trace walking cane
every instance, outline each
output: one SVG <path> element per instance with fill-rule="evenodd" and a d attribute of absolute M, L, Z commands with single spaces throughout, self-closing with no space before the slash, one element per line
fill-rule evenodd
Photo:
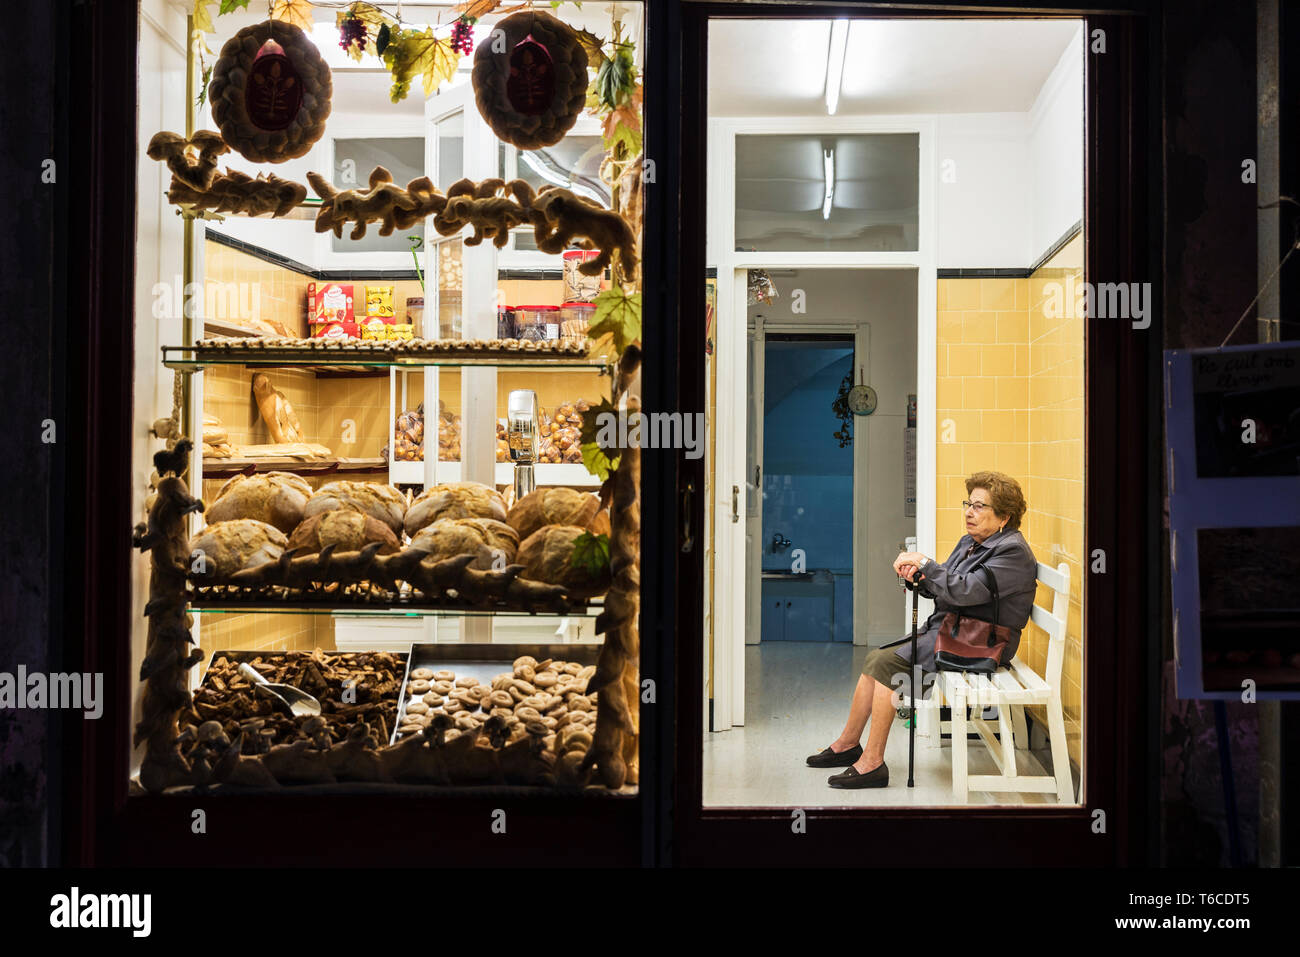
<path fill-rule="evenodd" d="M 915 580 L 900 579 L 902 583 L 912 594 L 911 666 L 909 684 L 911 704 L 909 726 L 909 769 L 907 785 L 910 788 L 914 787 L 914 757 L 918 702 L 915 685 L 918 666 L 917 657 L 918 607 L 919 587 Z"/>

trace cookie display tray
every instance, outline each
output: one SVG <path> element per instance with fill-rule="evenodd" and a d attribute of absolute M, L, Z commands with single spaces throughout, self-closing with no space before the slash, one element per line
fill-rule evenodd
<path fill-rule="evenodd" d="M 418 668 L 454 671 L 458 677 L 467 676 L 475 678 L 481 683 L 489 683 L 497 675 L 512 668 L 514 661 L 521 656 L 530 655 L 539 661 L 553 659 L 577 662 L 585 666 L 596 664 L 602 645 L 598 643 L 547 644 L 467 643 L 413 643 L 407 659 L 407 664 L 399 694 L 399 712 L 407 698 L 411 672 Z M 400 725 L 400 719 L 395 725 L 389 743 L 396 743 L 400 738 L 396 727 Z"/>

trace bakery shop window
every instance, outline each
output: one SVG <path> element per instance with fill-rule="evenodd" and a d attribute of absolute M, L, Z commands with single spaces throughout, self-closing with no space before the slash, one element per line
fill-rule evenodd
<path fill-rule="evenodd" d="M 472 19 L 440 7 L 416 13 L 440 18 L 416 25 L 371 7 L 364 18 L 313 9 L 310 25 L 236 9 L 191 36 L 186 61 L 196 95 L 184 102 L 168 94 L 171 74 L 143 56 L 142 166 L 137 288 L 153 291 L 155 324 L 137 324 L 138 495 L 132 599 L 145 612 L 132 643 L 140 683 L 130 768 L 138 790 L 263 788 L 299 784 L 521 785 L 622 797 L 637 790 L 639 450 L 601 446 L 594 416 L 639 400 L 640 191 L 626 185 L 640 154 L 641 7 L 623 3 L 612 10 L 519 10 Z M 527 162 L 502 175 L 501 156 L 551 155 L 572 177 L 529 177 Z M 162 36 L 163 16 L 141 28 L 164 61 L 187 38 Z M 534 268 L 522 273 L 505 261 L 510 237 L 527 237 Z M 486 42 L 495 30 L 508 41 L 503 53 Z"/>

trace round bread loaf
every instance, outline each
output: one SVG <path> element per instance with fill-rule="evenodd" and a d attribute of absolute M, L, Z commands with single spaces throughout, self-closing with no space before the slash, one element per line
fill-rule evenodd
<path fill-rule="evenodd" d="M 240 519 L 252 519 L 269 524 L 286 534 L 290 533 L 301 523 L 307 503 L 312 496 L 312 490 L 306 481 L 299 476 L 287 472 L 274 471 L 250 476 L 237 475 L 221 487 L 214 502 L 206 510 L 205 515 L 209 524 Z"/>
<path fill-rule="evenodd" d="M 327 484 L 318 489 L 308 502 L 304 511 L 304 519 L 335 509 L 346 508 L 371 516 L 387 525 L 397 537 L 401 535 L 406 511 L 406 501 L 402 494 L 390 485 L 346 480 L 338 480 Z"/>
<path fill-rule="evenodd" d="M 206 581 L 216 582 L 228 580 L 235 572 L 278 561 L 287 543 L 285 535 L 273 526 L 255 519 L 240 519 L 213 523 L 199 531 L 190 541 L 190 565 L 193 577 Z"/>
<path fill-rule="evenodd" d="M 507 520 L 519 535 L 521 541 L 526 539 L 539 529 L 547 525 L 571 525 L 589 529 L 596 533 L 609 534 L 608 514 L 601 509 L 599 496 L 564 487 L 549 487 L 537 489 L 519 500 L 510 510 Z"/>
<path fill-rule="evenodd" d="M 400 541 L 389 526 L 370 515 L 348 508 L 339 508 L 317 514 L 301 522 L 289 537 L 287 548 L 303 548 L 305 554 L 316 553 L 333 544 L 336 553 L 358 551 L 367 545 L 376 542 L 381 544 L 377 554 L 392 554 L 400 550 Z"/>
<path fill-rule="evenodd" d="M 520 577 L 541 582 L 564 586 L 571 597 L 581 599 L 595 597 L 607 591 L 609 584 L 608 567 L 600 577 L 593 577 L 585 568 L 573 565 L 570 560 L 576 539 L 589 530 L 577 526 L 561 525 L 547 525 L 532 534 L 519 547 L 515 562 L 525 566 Z"/>
<path fill-rule="evenodd" d="M 480 518 L 439 519 L 413 535 L 409 548 L 426 551 L 438 561 L 464 554 L 477 555 L 472 567 L 486 570 L 492 568 L 498 552 L 503 560 L 502 567 L 515 562 L 520 539 L 512 527 L 503 522 Z"/>
<path fill-rule="evenodd" d="M 436 485 L 424 491 L 412 503 L 405 516 L 405 528 L 407 535 L 413 538 L 422 529 L 441 519 L 483 518 L 505 523 L 508 516 L 504 498 L 493 488 L 476 482 L 454 482 Z"/>

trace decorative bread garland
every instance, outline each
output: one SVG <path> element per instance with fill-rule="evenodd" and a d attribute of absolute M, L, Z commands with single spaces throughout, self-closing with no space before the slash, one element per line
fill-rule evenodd
<path fill-rule="evenodd" d="M 311 40 L 300 28 L 282 21 L 270 20 L 239 30 L 223 47 L 213 70 L 209 93 L 213 116 L 226 143 L 251 161 L 280 163 L 306 154 L 323 133 L 331 109 L 332 79 L 330 69 Z"/>
<path fill-rule="evenodd" d="M 498 138 L 527 151 L 551 145 L 561 140 L 585 107 L 588 84 L 588 57 L 572 27 L 541 11 L 526 10 L 501 20 L 475 51 L 472 79 L 478 110 Z"/>

